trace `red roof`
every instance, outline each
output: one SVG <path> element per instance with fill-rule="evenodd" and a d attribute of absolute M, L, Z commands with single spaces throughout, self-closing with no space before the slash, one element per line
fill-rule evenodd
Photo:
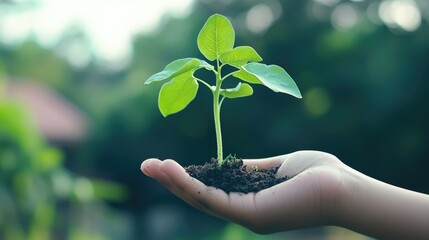
<path fill-rule="evenodd" d="M 73 142 L 84 139 L 87 127 L 87 119 L 83 113 L 69 101 L 54 90 L 46 85 L 45 84 L 33 81 L 8 81 L 6 88 L 6 96 L 11 99 L 18 100 L 27 106 L 37 125 L 40 131 L 48 140 L 58 142 Z"/>

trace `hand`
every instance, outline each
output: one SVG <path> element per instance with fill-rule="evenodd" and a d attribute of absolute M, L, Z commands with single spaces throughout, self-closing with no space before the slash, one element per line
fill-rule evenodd
<path fill-rule="evenodd" d="M 257 233 L 270 233 L 314 226 L 334 224 L 334 218 L 335 208 L 342 195 L 344 188 L 342 170 L 347 167 L 333 155 L 327 153 L 314 151 L 300 151 L 289 154 L 265 159 L 251 160 L 243 160 L 249 169 L 254 166 L 265 168 L 280 167 L 277 173 L 277 177 L 289 176 L 294 178 L 256 193 L 243 194 L 239 193 L 226 193 L 222 190 L 206 186 L 201 182 L 189 176 L 179 164 L 172 160 L 166 160 L 148 159 L 142 163 L 141 170 L 147 175 L 157 180 L 169 190 L 192 206 L 211 215 L 240 224 Z"/>

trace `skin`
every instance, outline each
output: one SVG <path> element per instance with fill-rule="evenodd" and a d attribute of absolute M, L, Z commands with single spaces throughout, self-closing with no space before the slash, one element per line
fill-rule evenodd
<path fill-rule="evenodd" d="M 187 174 L 181 165 L 173 160 L 148 159 L 142 163 L 141 168 L 144 174 L 157 180 L 169 190 L 192 206 L 213 216 L 240 224 L 257 233 L 264 234 L 310 227 L 328 225 L 334 225 L 344 227 L 366 235 L 381 239 L 429 239 L 429 195 L 415 192 L 393 186 L 367 176 L 347 166 L 334 156 L 327 153 L 315 151 L 301 151 L 288 154 L 264 159 L 250 160 L 244 160 L 244 164 L 249 168 L 256 166 L 263 168 L 280 167 L 277 173 L 277 177 L 294 176 L 290 180 L 259 192 L 246 194 L 238 193 L 227 194 L 222 190 L 207 186 Z"/>

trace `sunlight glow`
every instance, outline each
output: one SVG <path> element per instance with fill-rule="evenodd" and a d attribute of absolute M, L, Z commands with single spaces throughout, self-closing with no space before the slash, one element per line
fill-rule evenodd
<path fill-rule="evenodd" d="M 384 1 L 380 4 L 378 13 L 380 17 L 385 24 L 391 28 L 399 28 L 404 30 L 410 32 L 414 31 L 420 27 L 421 23 L 421 14 L 419 9 L 414 1 L 410 0 L 387 0 L 389 1 Z"/>
<path fill-rule="evenodd" d="M 131 57 L 131 41 L 136 34 L 153 31 L 157 28 L 164 14 L 168 14 L 178 17 L 188 16 L 193 0 L 184 0 L 180 1 L 170 0 L 159 0 L 130 1 L 112 0 L 108 1 L 98 0 L 87 1 L 83 0 L 41 0 L 29 7 L 16 9 L 4 5 L 0 10 L 0 41 L 10 45 L 16 45 L 28 38 L 33 38 L 43 46 L 48 47 L 54 46 L 63 38 L 66 31 L 71 28 L 79 28 L 87 35 L 91 42 L 89 51 L 98 59 L 109 62 L 121 62 Z M 68 58 L 77 65 L 84 65 L 88 60 L 88 56 L 80 57 L 73 51 L 64 51 L 72 54 Z M 81 50 L 81 46 L 76 45 L 70 48 Z"/>
<path fill-rule="evenodd" d="M 250 9 L 246 17 L 246 23 L 249 30 L 255 33 L 261 33 L 267 30 L 270 26 L 274 20 L 274 16 L 272 11 L 270 7 L 264 4 L 258 4 Z"/>
<path fill-rule="evenodd" d="M 348 29 L 354 26 L 355 26 L 358 21 L 359 16 L 357 11 L 353 5 L 345 3 L 337 6 L 332 13 L 331 18 L 332 25 L 337 29 L 340 30 Z"/>
<path fill-rule="evenodd" d="M 261 34 L 268 30 L 271 25 L 278 19 L 282 16 L 282 5 L 277 1 L 267 1 L 267 2 L 255 5 L 247 12 L 246 19 L 246 25 L 248 29 L 252 32 L 257 34 Z"/>

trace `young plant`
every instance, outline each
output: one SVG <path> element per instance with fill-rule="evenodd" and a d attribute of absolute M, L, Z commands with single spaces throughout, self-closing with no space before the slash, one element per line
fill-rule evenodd
<path fill-rule="evenodd" d="M 257 63 L 263 60 L 252 47 L 246 46 L 239 46 L 234 48 L 235 37 L 235 33 L 231 23 L 227 18 L 219 14 L 213 14 L 206 22 L 199 33 L 197 40 L 197 44 L 200 51 L 206 59 L 213 62 L 214 66 L 203 60 L 195 58 L 185 58 L 176 60 L 167 65 L 164 70 L 149 77 L 144 83 L 147 84 L 166 80 L 170 80 L 162 86 L 159 94 L 158 103 L 160 111 L 164 117 L 178 112 L 184 109 L 196 96 L 200 83 L 207 87 L 213 93 L 213 110 L 217 144 L 217 153 L 218 165 L 221 166 L 224 162 L 221 130 L 220 111 L 224 100 L 245 97 L 253 94 L 253 88 L 248 84 L 258 84 L 266 86 L 275 92 L 286 93 L 298 98 L 302 98 L 299 90 L 294 81 L 282 67 L 275 65 L 268 65 Z M 197 78 L 193 75 L 195 71 L 203 68 L 214 73 L 216 81 L 214 87 L 203 80 Z M 243 80 L 235 88 L 222 88 L 222 83 L 231 76 Z M 236 70 L 224 75 L 222 73 L 222 68 L 227 65 L 233 66 Z"/>

